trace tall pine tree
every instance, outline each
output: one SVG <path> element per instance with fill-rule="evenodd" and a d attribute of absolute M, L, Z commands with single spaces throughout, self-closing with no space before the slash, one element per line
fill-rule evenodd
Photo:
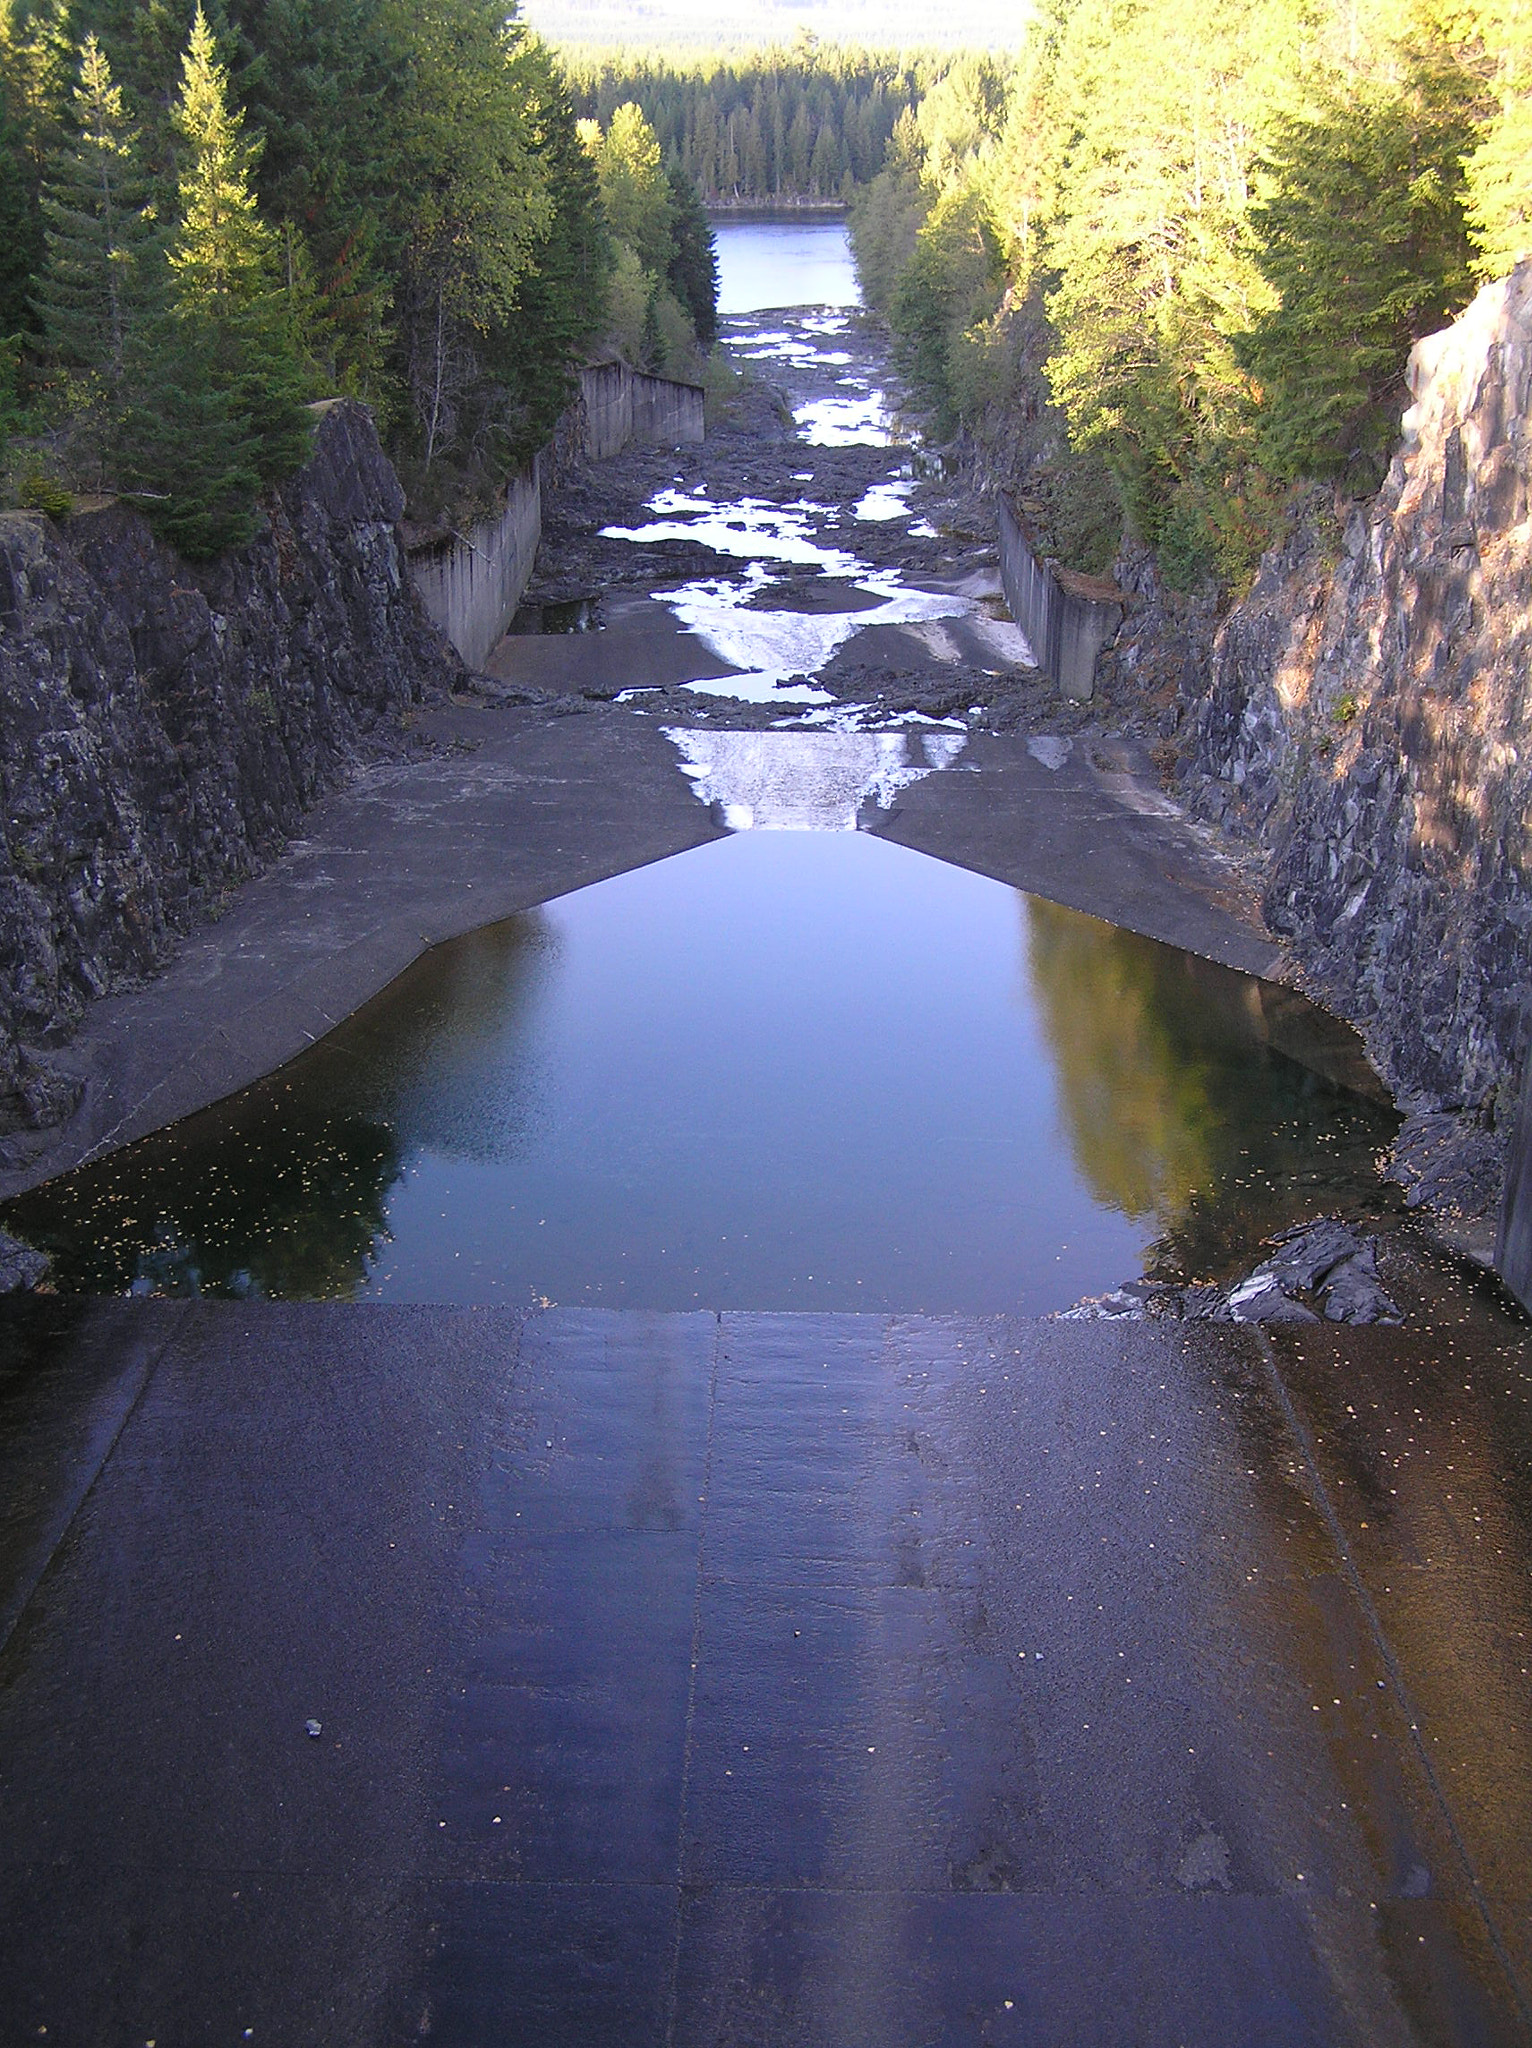
<path fill-rule="evenodd" d="M 184 148 L 178 176 L 178 216 L 167 252 L 168 304 L 130 358 L 129 372 L 139 396 L 123 432 L 123 469 L 161 532 L 190 557 L 208 556 L 250 538 L 256 525 L 255 500 L 259 488 L 289 474 L 303 460 L 308 444 L 308 418 L 302 406 L 303 370 L 294 347 L 272 236 L 260 218 L 250 180 L 258 147 L 244 138 L 242 118 L 229 107 L 227 75 L 199 4 L 183 64 L 183 82 L 172 116 Z"/>
<path fill-rule="evenodd" d="M 176 316 L 200 333 L 218 384 L 252 432 L 254 465 L 264 482 L 275 482 L 301 464 L 308 446 L 308 422 L 302 406 L 306 386 L 272 234 L 260 217 L 252 181 L 260 146 L 243 135 L 243 117 L 229 108 L 227 69 L 218 61 L 211 32 L 199 3 L 183 65 L 183 84 L 173 121 L 185 147 L 178 183 L 178 221 L 167 252 Z"/>
<path fill-rule="evenodd" d="M 75 134 L 72 143 L 55 154 L 43 183 L 42 209 L 46 225 L 47 263 L 36 297 L 48 348 L 60 366 L 87 374 L 113 402 L 122 398 L 129 331 L 144 309 L 153 254 L 153 228 L 146 214 L 137 133 L 126 117 L 121 91 L 113 83 L 108 62 L 94 36 L 88 36 L 81 50 L 79 80 L 74 95 Z"/>

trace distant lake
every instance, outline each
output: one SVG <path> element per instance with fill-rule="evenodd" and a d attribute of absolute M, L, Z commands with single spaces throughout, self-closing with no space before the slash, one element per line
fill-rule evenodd
<path fill-rule="evenodd" d="M 716 220 L 713 225 L 720 272 L 720 316 L 746 314 L 771 308 L 806 305 L 856 308 L 862 303 L 845 221 L 841 219 Z"/>

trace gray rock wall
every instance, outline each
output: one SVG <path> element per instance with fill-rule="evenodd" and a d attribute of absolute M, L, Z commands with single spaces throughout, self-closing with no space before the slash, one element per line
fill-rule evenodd
<path fill-rule="evenodd" d="M 396 532 L 403 497 L 364 408 L 343 401 L 321 410 L 310 463 L 267 504 L 267 529 L 249 546 L 208 565 L 190 566 L 157 541 L 138 515 L 116 507 L 54 525 L 40 514 L 0 514 L 0 1118 L 0 1133 L 53 1123 L 72 1106 L 72 1092 L 49 1068 L 46 1048 L 67 1035 L 88 1000 L 154 972 L 176 939 L 279 851 L 317 797 L 346 778 L 366 752 L 402 750 L 407 709 L 462 675 L 409 585 Z"/>
<path fill-rule="evenodd" d="M 1457 1114 L 1503 1154 L 1525 1051 L 1524 1007 L 1532 987 L 1532 561 L 1532 263 L 1484 290 L 1456 324 L 1414 350 L 1402 446 L 1383 489 L 1369 506 L 1338 509 L 1327 495 L 1312 493 L 1219 635 L 1207 685 L 1187 699 L 1182 725 L 1187 791 L 1198 810 L 1269 848 L 1266 919 L 1290 944 L 1310 988 L 1365 1029 L 1376 1060 L 1408 1109 Z"/>

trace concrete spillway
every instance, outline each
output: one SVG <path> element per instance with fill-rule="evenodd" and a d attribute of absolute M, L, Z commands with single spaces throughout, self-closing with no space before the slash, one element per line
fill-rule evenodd
<path fill-rule="evenodd" d="M 1529 1798 L 1524 1524 L 1505 1427 L 1527 1398 L 1521 1356 L 1391 1333 L 1300 1331 L 1276 1354 L 1251 1330 L 1048 1325 L 989 1319 L 34 1303 L 7 1310 L 0 1686 L 0 2003 L 13 2039 L 511 2043 L 626 2048 L 665 2043 L 1357 2042 L 1524 2039 Z M 1474 1509 L 1443 1517 L 1431 1458 L 1450 1454 Z"/>

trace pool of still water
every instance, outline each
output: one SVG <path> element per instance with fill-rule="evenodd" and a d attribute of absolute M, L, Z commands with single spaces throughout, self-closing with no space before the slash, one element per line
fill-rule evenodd
<path fill-rule="evenodd" d="M 1185 1274 L 1213 1270 L 1286 1221 L 1382 1199 L 1373 1159 L 1394 1128 L 1347 1032 L 1296 998 L 867 834 L 841 831 L 746 831 L 588 888 L 435 951 L 321 1045 L 246 1094 L 11 1204 L 4 1222 L 54 1252 L 59 1286 L 79 1290 L 688 1308 L 1052 1311 L 1139 1273 L 1146 1259 Z"/>

